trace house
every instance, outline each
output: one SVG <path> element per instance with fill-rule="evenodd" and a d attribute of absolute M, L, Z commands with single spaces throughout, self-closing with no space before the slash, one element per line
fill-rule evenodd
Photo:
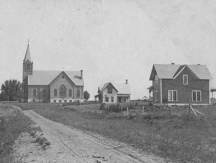
<path fill-rule="evenodd" d="M 164 103 L 181 105 L 188 104 L 190 99 L 192 104 L 210 104 L 210 81 L 212 77 L 206 65 L 177 65 L 173 63 L 171 64 L 154 64 L 150 75 L 150 79 L 152 82 L 152 86 L 148 88 L 151 95 L 153 95 L 153 101 L 152 99 L 153 104 L 160 104 Z"/>
<path fill-rule="evenodd" d="M 83 91 L 84 87 L 83 76 L 83 71 L 49 71 L 33 70 L 33 63 L 31 59 L 30 50 L 29 44 L 28 44 L 24 60 L 23 61 L 23 97 L 22 101 L 25 102 L 40 102 L 63 103 L 67 103 L 72 102 L 76 100 L 83 101 L 84 97 Z"/>
<path fill-rule="evenodd" d="M 131 95 L 130 87 L 128 83 L 128 80 L 126 80 L 126 83 L 112 83 L 110 82 L 106 83 L 100 87 L 98 89 L 98 95 L 95 96 L 96 100 L 98 98 L 100 103 L 117 103 L 130 102 L 130 93 Z"/>

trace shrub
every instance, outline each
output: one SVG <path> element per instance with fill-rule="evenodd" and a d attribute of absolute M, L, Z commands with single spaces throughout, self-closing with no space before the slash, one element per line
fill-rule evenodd
<path fill-rule="evenodd" d="M 120 112 L 121 110 L 121 109 L 118 105 L 113 104 L 109 105 L 109 106 L 107 110 L 111 112 Z"/>

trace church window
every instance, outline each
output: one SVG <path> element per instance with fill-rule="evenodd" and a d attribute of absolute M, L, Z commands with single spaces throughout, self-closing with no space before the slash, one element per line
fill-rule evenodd
<path fill-rule="evenodd" d="M 73 90 L 69 89 L 69 97 L 72 97 L 72 91 Z"/>
<path fill-rule="evenodd" d="M 62 97 L 66 97 L 66 89 L 65 85 L 61 85 L 60 90 L 60 96 Z"/>
<path fill-rule="evenodd" d="M 43 97 L 46 97 L 46 89 L 44 89 L 43 92 Z"/>
<path fill-rule="evenodd" d="M 57 89 L 55 89 L 54 91 L 54 95 L 56 98 L 57 94 Z"/>
<path fill-rule="evenodd" d="M 80 98 L 80 90 L 78 88 L 77 93 L 77 98 Z"/>
<path fill-rule="evenodd" d="M 33 97 L 36 97 L 36 89 L 33 89 Z"/>

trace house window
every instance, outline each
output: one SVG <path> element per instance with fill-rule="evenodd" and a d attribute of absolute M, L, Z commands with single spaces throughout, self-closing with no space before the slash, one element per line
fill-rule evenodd
<path fill-rule="evenodd" d="M 77 93 L 77 98 L 80 98 L 80 90 L 78 88 Z"/>
<path fill-rule="evenodd" d="M 111 102 L 114 102 L 114 97 L 111 97 Z"/>
<path fill-rule="evenodd" d="M 158 76 L 156 74 L 155 77 L 154 84 L 157 85 L 158 85 Z"/>
<path fill-rule="evenodd" d="M 112 87 L 110 86 L 106 89 L 108 89 L 108 94 L 112 94 Z"/>
<path fill-rule="evenodd" d="M 54 100 L 54 103 L 56 103 L 56 100 Z"/>
<path fill-rule="evenodd" d="M 192 93 L 192 101 L 197 102 L 201 102 L 201 91 L 197 90 L 193 90 Z"/>
<path fill-rule="evenodd" d="M 64 103 L 67 103 L 67 100 L 64 100 Z"/>
<path fill-rule="evenodd" d="M 65 85 L 61 85 L 60 90 L 60 97 L 66 97 L 66 89 Z"/>
<path fill-rule="evenodd" d="M 105 101 L 108 102 L 109 102 L 109 97 L 105 97 Z"/>
<path fill-rule="evenodd" d="M 72 100 L 70 100 L 70 103 L 72 103 Z"/>
<path fill-rule="evenodd" d="M 43 89 L 43 97 L 46 97 L 46 89 Z"/>
<path fill-rule="evenodd" d="M 57 89 L 55 89 L 54 91 L 54 95 L 56 98 L 57 94 Z"/>
<path fill-rule="evenodd" d="M 168 101 L 177 101 L 178 99 L 177 94 L 177 90 L 169 90 L 168 93 Z"/>
<path fill-rule="evenodd" d="M 72 91 L 73 90 L 69 89 L 69 97 L 72 97 Z"/>
<path fill-rule="evenodd" d="M 155 101 L 158 101 L 158 97 L 159 95 L 158 90 L 155 90 Z"/>
<path fill-rule="evenodd" d="M 61 100 L 59 100 L 59 103 L 61 103 Z"/>
<path fill-rule="evenodd" d="M 188 85 L 188 75 L 183 75 L 183 85 Z"/>
<path fill-rule="evenodd" d="M 36 89 L 33 89 L 33 97 L 36 97 Z"/>

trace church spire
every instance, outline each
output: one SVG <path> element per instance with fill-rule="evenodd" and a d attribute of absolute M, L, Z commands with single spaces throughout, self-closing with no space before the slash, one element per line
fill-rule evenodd
<path fill-rule="evenodd" d="M 25 63 L 27 60 L 31 62 L 30 50 L 29 45 L 29 41 L 28 39 L 28 44 L 25 56 L 24 61 Z"/>

